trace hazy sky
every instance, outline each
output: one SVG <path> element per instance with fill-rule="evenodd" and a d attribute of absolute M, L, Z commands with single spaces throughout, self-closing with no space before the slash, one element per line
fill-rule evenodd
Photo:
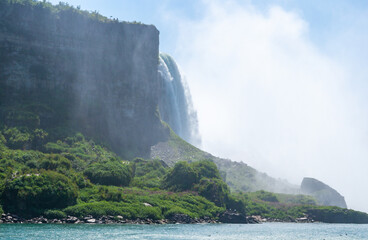
<path fill-rule="evenodd" d="M 138 21 L 155 25 L 160 31 L 160 50 L 174 56 L 184 73 L 191 89 L 194 104 L 197 109 L 204 150 L 218 156 L 244 162 L 272 176 L 286 179 L 298 185 L 304 176 L 314 177 L 337 189 L 345 197 L 349 207 L 368 212 L 368 191 L 365 185 L 368 181 L 368 1 L 308 0 L 303 1 L 291 0 L 258 1 L 194 0 L 69 0 L 70 4 L 89 10 L 98 10 L 101 14 L 129 21 Z"/>

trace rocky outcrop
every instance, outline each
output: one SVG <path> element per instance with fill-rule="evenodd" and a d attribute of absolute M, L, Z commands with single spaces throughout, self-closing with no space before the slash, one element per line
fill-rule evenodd
<path fill-rule="evenodd" d="M 243 214 L 237 212 L 226 210 L 228 211 L 223 212 L 219 217 L 219 221 L 223 223 L 230 223 L 237 224 L 248 223 L 248 221 L 247 217 Z M 252 221 L 251 223 L 253 223 Z"/>
<path fill-rule="evenodd" d="M 347 206 L 344 197 L 341 195 L 334 189 L 320 181 L 316 179 L 312 178 L 307 178 L 307 177 L 303 179 L 301 186 L 301 190 L 303 194 L 313 195 L 312 196 L 316 199 L 318 204 L 320 205 L 331 206 L 335 206 L 343 208 L 347 208 Z"/>
<path fill-rule="evenodd" d="M 0 118 L 9 126 L 16 124 L 20 117 L 13 117 L 14 109 L 19 110 L 21 105 L 24 109 L 31 105 L 38 110 L 34 127 L 49 128 L 68 126 L 77 129 L 87 135 L 109 144 L 114 151 L 125 157 L 149 155 L 150 146 L 165 138 L 167 132 L 161 123 L 157 109 L 161 90 L 158 75 L 159 32 L 153 25 L 123 23 L 116 21 L 103 21 L 68 7 L 63 10 L 54 11 L 40 4 L 27 4 L 2 2 L 0 5 Z"/>

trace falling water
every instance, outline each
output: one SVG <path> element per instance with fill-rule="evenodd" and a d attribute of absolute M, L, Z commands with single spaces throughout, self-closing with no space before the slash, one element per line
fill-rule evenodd
<path fill-rule="evenodd" d="M 160 53 L 158 70 L 162 84 L 162 92 L 159 104 L 159 108 L 162 119 L 169 124 L 175 133 L 185 140 L 194 145 L 199 146 L 200 144 L 200 138 L 198 130 L 198 125 L 197 114 L 193 107 L 191 96 L 188 86 L 184 78 L 180 73 L 178 66 L 172 57 L 164 53 Z"/>

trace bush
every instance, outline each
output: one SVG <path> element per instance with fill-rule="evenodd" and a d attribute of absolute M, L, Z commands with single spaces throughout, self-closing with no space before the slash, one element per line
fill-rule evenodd
<path fill-rule="evenodd" d="M 238 199 L 232 195 L 228 195 L 226 201 L 226 208 L 229 209 L 234 210 L 241 213 L 246 214 L 246 206 L 245 202 L 240 199 Z"/>
<path fill-rule="evenodd" d="M 142 188 L 146 187 L 151 188 L 159 188 L 161 184 L 161 181 L 163 177 L 167 172 L 166 167 L 162 161 L 156 160 L 151 160 L 136 159 L 134 162 L 133 169 L 134 177 L 132 181 L 131 185 L 134 186 Z"/>
<path fill-rule="evenodd" d="M 173 190 L 178 191 L 190 190 L 198 180 L 198 173 L 193 169 L 191 165 L 186 162 L 182 161 L 175 164 L 175 165 L 164 178 L 164 183 L 163 183 L 165 188 Z"/>
<path fill-rule="evenodd" d="M 17 128 L 13 127 L 15 128 L 11 128 L 7 129 L 3 132 L 5 137 L 6 137 L 8 147 L 14 149 L 22 149 L 29 148 L 32 141 L 32 136 L 29 132 L 25 131 L 21 131 Z"/>
<path fill-rule="evenodd" d="M 312 216 L 314 220 L 329 223 L 363 223 L 367 224 L 368 222 L 368 215 L 367 213 L 351 210 L 337 207 L 325 206 L 315 206 L 307 210 L 307 215 Z"/>
<path fill-rule="evenodd" d="M 131 168 L 128 164 L 123 164 L 118 161 L 110 161 L 102 163 L 95 163 L 91 165 L 86 169 L 85 174 L 91 181 L 92 183 L 104 185 L 125 186 L 129 185 L 132 177 L 132 173 Z"/>
<path fill-rule="evenodd" d="M 227 185 L 222 180 L 218 179 L 214 179 L 202 178 L 199 183 L 195 186 L 195 190 L 198 191 L 198 194 L 215 203 L 217 206 L 224 207 L 226 203 L 226 201 L 230 192 Z"/>
<path fill-rule="evenodd" d="M 25 216 L 41 215 L 46 209 L 59 209 L 64 208 L 67 206 L 75 204 L 77 197 L 77 188 L 73 182 L 64 175 L 50 171 L 45 171 L 40 174 L 31 174 L 23 175 L 5 183 L 4 192 L 3 190 L 2 198 L 4 205 L 5 211 Z"/>
<path fill-rule="evenodd" d="M 212 178 L 221 179 L 220 174 L 217 167 L 215 163 L 209 160 L 202 160 L 200 161 L 199 161 L 191 163 L 192 167 L 198 174 L 199 179 L 204 178 Z"/>
<path fill-rule="evenodd" d="M 79 217 L 83 217 L 88 215 L 92 215 L 94 217 L 98 217 L 110 215 L 112 216 L 116 216 L 120 215 L 128 219 L 134 219 L 141 218 L 143 219 L 148 218 L 156 220 L 158 219 L 162 219 L 162 217 L 160 209 L 156 207 L 146 207 L 139 203 L 132 203 L 132 204 L 121 202 L 112 202 L 100 201 L 102 202 L 83 203 L 73 206 L 69 207 L 63 210 L 69 215 Z"/>
<path fill-rule="evenodd" d="M 0 206 L 0 215 L 4 213 L 4 212 L 1 205 Z"/>
<path fill-rule="evenodd" d="M 188 216 L 192 216 L 193 214 L 191 212 L 180 207 L 174 207 L 172 208 L 165 213 L 165 218 L 167 219 L 171 219 L 174 215 L 179 214 L 184 214 Z"/>
<path fill-rule="evenodd" d="M 266 192 L 266 191 L 261 190 L 259 191 L 258 191 L 254 193 L 258 199 L 263 200 L 261 201 L 272 202 L 279 202 L 278 198 L 277 198 L 276 194 L 270 192 Z"/>
<path fill-rule="evenodd" d="M 48 210 L 44 212 L 45 217 L 49 219 L 62 219 L 67 217 L 66 213 L 62 212 L 64 211 L 56 210 Z"/>
<path fill-rule="evenodd" d="M 52 155 L 49 155 L 39 163 L 39 168 L 47 170 L 55 170 L 59 168 L 64 169 L 70 169 L 71 167 L 71 162 L 67 159 L 64 157 L 60 155 L 50 154 Z"/>

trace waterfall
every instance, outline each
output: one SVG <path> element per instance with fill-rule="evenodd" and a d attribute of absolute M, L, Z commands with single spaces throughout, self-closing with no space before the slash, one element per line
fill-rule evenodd
<path fill-rule="evenodd" d="M 158 70 L 162 85 L 162 91 L 159 103 L 159 109 L 162 120 L 169 124 L 170 126 L 176 134 L 188 142 L 196 146 L 199 146 L 201 141 L 199 136 L 197 114 L 193 106 L 189 88 L 184 78 L 180 73 L 178 66 L 172 57 L 164 53 L 160 53 L 159 60 L 159 66 Z"/>

